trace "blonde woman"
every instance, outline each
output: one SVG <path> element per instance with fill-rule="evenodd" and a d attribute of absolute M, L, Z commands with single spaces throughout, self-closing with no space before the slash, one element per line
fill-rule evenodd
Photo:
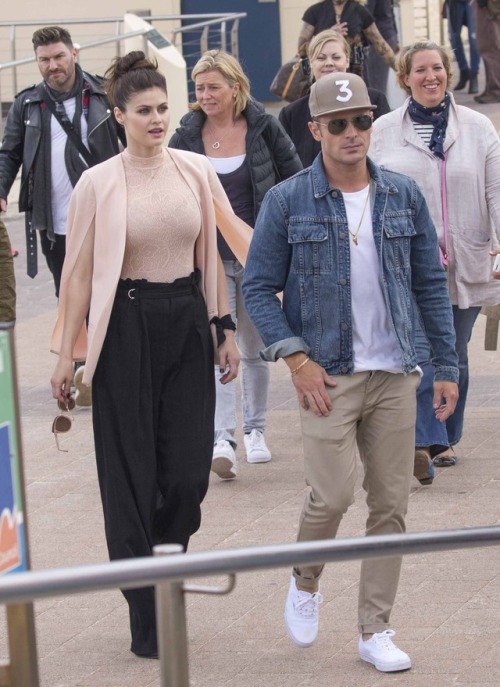
<path fill-rule="evenodd" d="M 453 320 L 460 374 L 458 403 L 454 414 L 443 423 L 437 420 L 428 401 L 432 396 L 433 367 L 426 336 L 422 329 L 417 330 L 416 345 L 419 365 L 425 373 L 418 391 L 415 464 L 414 475 L 424 484 L 432 483 L 435 467 L 449 467 L 455 465 L 458 459 L 454 447 L 462 438 L 469 377 L 467 348 L 474 324 L 482 306 L 500 303 L 500 286 L 492 277 L 493 259 L 490 252 L 500 239 L 500 142 L 493 125 L 487 117 L 468 108 L 456 104 L 450 89 L 452 75 L 450 56 L 445 48 L 429 41 L 415 43 L 402 49 L 397 72 L 398 82 L 409 96 L 403 106 L 375 122 L 371 142 L 370 155 L 378 165 L 413 177 L 423 192 L 434 224 L 447 273 L 448 290 L 453 307 Z"/>
<path fill-rule="evenodd" d="M 238 61 L 225 51 L 211 50 L 203 55 L 193 69 L 192 78 L 195 83 L 196 102 L 191 106 L 192 111 L 184 116 L 168 146 L 205 155 L 213 166 L 227 194 L 235 213 L 253 227 L 260 206 L 266 192 L 278 182 L 303 169 L 293 144 L 276 119 L 265 112 L 263 106 L 251 98 L 249 82 Z M 242 373 L 241 378 L 243 427 L 246 458 L 249 463 L 265 463 L 272 458 L 264 438 L 269 377 L 268 364 L 259 356 L 264 344 L 247 314 L 243 301 L 241 286 L 244 268 L 219 234 L 218 245 L 224 266 L 232 316 L 237 322 L 237 341 L 241 353 Z M 216 385 L 217 395 L 215 425 L 215 438 L 212 469 L 222 480 L 236 477 L 236 385 L 232 383 L 224 386 Z M 216 378 L 220 374 L 216 367 Z"/>
<path fill-rule="evenodd" d="M 346 72 L 348 67 L 350 58 L 350 48 L 348 43 L 338 31 L 331 29 L 318 33 L 311 41 L 308 48 L 308 55 L 311 66 L 311 75 L 314 82 L 333 72 Z M 320 143 L 314 139 L 308 127 L 308 123 L 311 119 L 309 107 L 309 94 L 281 109 L 279 119 L 285 130 L 292 140 L 304 167 L 309 167 L 320 151 L 321 147 Z M 384 94 L 379 90 L 368 88 L 368 92 L 371 103 L 377 108 L 373 111 L 374 119 L 390 112 L 390 107 Z"/>

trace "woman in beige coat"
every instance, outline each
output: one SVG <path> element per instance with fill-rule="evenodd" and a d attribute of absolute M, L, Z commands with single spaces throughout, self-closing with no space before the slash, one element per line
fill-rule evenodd
<path fill-rule="evenodd" d="M 169 121 L 166 80 L 140 51 L 116 59 L 108 74 L 107 90 L 117 121 L 126 128 L 127 148 L 123 153 L 85 172 L 74 190 L 69 209 L 66 259 L 63 272 L 59 315 L 52 346 L 60 355 L 52 380 L 53 395 L 62 405 L 69 400 L 74 358 L 86 359 L 84 382 L 92 382 L 95 449 L 109 554 L 112 559 L 151 555 L 154 544 L 177 543 L 187 547 L 190 536 L 200 527 L 200 506 L 208 486 L 212 454 L 215 400 L 213 369 L 215 348 L 225 384 L 236 376 L 240 356 L 234 342 L 224 276 L 216 245 L 216 206 L 220 226 L 237 219 L 210 164 L 202 156 L 163 148 Z M 130 607 L 131 649 L 136 655 L 150 658 L 158 655 L 153 587 L 123 591 Z M 213 339 L 208 321 L 216 317 L 218 340 Z M 82 326 L 89 312 L 88 337 Z"/>
<path fill-rule="evenodd" d="M 400 85 L 410 95 L 403 106 L 375 121 L 369 154 L 378 164 L 413 177 L 423 191 L 434 223 L 447 274 L 450 298 L 453 305 L 455 334 L 460 373 L 459 389 L 460 397 L 454 414 L 442 426 L 432 414 L 425 414 L 433 376 L 425 334 L 421 331 L 417 343 L 421 353 L 421 365 L 424 375 L 418 394 L 415 476 L 424 484 L 431 483 L 434 475 L 433 466 L 443 467 L 455 465 L 457 457 L 453 448 L 461 439 L 469 376 L 467 350 L 473 326 L 482 306 L 500 303 L 500 284 L 492 278 L 493 254 L 499 242 L 500 220 L 500 140 L 490 120 L 482 114 L 456 104 L 449 90 L 451 75 L 450 58 L 445 49 L 431 42 L 421 42 L 405 48 L 401 52 L 397 74 Z"/>

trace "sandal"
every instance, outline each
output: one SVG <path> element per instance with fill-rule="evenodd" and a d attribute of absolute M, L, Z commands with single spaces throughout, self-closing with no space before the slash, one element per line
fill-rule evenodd
<path fill-rule="evenodd" d="M 456 465 L 458 461 L 458 456 L 452 453 L 452 449 L 451 448 L 446 451 L 438 455 L 433 458 L 433 463 L 435 467 L 440 468 L 451 467 Z"/>

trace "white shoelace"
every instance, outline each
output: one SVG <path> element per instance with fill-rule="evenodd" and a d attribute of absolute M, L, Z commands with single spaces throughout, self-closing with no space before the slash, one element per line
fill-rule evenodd
<path fill-rule="evenodd" d="M 294 610 L 300 615 L 305 618 L 313 618 L 317 614 L 319 606 L 323 601 L 323 596 L 318 592 L 313 593 L 312 595 L 306 592 L 299 592 L 299 600 L 294 605 Z"/>
<path fill-rule="evenodd" d="M 397 650 L 397 648 L 392 641 L 391 637 L 395 636 L 395 630 L 388 629 L 380 633 L 375 633 L 369 641 L 372 641 L 379 646 L 384 648 L 388 650 Z"/>
<path fill-rule="evenodd" d="M 252 448 L 263 448 L 263 434 L 260 432 L 253 430 L 250 434 L 249 436 L 250 442 Z"/>

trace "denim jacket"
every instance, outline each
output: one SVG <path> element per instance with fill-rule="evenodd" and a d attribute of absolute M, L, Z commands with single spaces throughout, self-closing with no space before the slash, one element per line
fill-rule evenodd
<path fill-rule="evenodd" d="M 349 236 L 346 211 L 341 191 L 328 185 L 320 153 L 311 166 L 276 186 L 267 193 L 258 216 L 246 266 L 243 287 L 246 307 L 266 346 L 261 355 L 265 360 L 272 361 L 303 350 L 329 374 L 352 374 L 353 356 Z M 436 380 L 458 382 L 457 358 L 451 306 L 447 290 L 445 273 L 440 262 L 436 233 L 424 199 L 415 182 L 407 176 L 382 170 L 368 159 L 373 232 L 381 267 L 383 293 L 402 358 L 402 372 L 409 374 L 417 365 L 413 340 L 413 331 L 416 301 L 432 348 Z M 277 296 L 283 290 L 283 306 Z"/>

